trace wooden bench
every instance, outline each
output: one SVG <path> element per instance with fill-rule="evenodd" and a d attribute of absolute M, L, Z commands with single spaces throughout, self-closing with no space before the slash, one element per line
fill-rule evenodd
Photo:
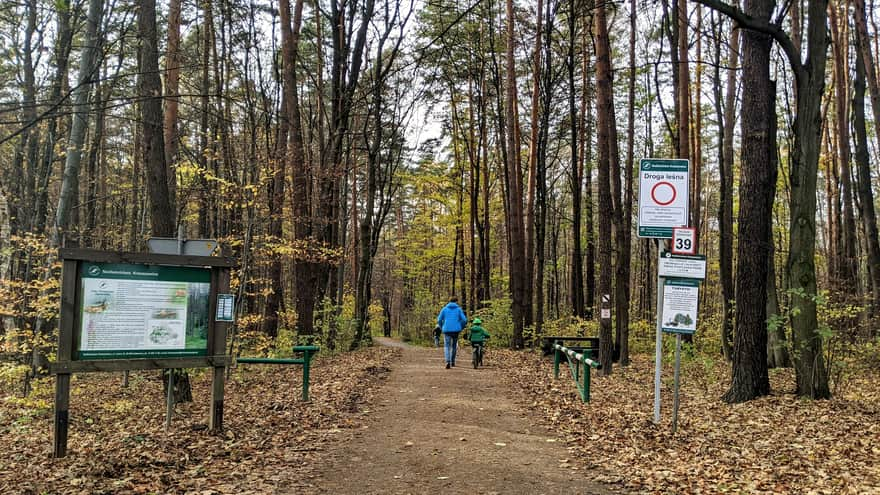
<path fill-rule="evenodd" d="M 302 353 L 302 358 L 273 358 L 251 357 L 240 357 L 236 359 L 236 363 L 251 364 L 271 364 L 294 365 L 303 365 L 302 394 L 302 401 L 306 402 L 309 401 L 310 362 L 314 354 L 320 350 L 319 346 L 293 346 L 293 352 L 298 353 Z"/>

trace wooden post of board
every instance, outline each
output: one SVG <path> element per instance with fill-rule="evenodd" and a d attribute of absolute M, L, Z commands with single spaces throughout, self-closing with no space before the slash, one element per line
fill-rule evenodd
<path fill-rule="evenodd" d="M 59 330 L 59 341 L 57 357 L 57 362 L 61 363 L 70 362 L 72 358 L 76 304 L 75 292 L 76 274 L 78 267 L 78 260 L 64 260 L 62 270 L 61 326 Z M 54 420 L 54 440 L 53 457 L 60 458 L 66 456 L 69 419 L 70 373 L 57 373 L 56 378 L 55 411 Z"/>
<path fill-rule="evenodd" d="M 226 337 L 227 323 L 216 321 L 218 294 L 229 292 L 230 272 L 229 268 L 214 269 L 212 271 L 212 285 L 215 289 L 211 291 L 209 307 L 209 326 L 213 326 L 213 331 L 208 333 L 214 337 L 209 344 L 209 352 L 216 357 L 226 355 Z M 211 403 L 209 422 L 209 429 L 213 432 L 222 432 L 223 424 L 224 391 L 225 379 L 225 365 L 219 365 L 215 362 L 213 369 Z"/>

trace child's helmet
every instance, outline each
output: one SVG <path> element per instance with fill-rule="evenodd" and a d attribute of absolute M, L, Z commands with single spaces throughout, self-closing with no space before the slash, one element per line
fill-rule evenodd
<path fill-rule="evenodd" d="M 482 323 L 481 319 L 477 318 L 476 317 L 473 321 L 474 324 L 480 324 Z"/>

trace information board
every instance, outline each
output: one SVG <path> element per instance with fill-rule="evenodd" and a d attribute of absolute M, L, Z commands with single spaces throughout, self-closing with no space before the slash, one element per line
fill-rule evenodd
<path fill-rule="evenodd" d="M 79 310 L 81 316 L 76 360 L 108 359 L 189 357 L 207 355 L 207 345 L 211 270 L 206 268 L 85 262 L 80 265 L 81 295 Z"/>
<path fill-rule="evenodd" d="M 660 277 L 681 278 L 705 279 L 706 271 L 706 259 L 705 255 L 676 255 L 664 250 L 661 254 L 658 261 L 658 274 Z"/>
<path fill-rule="evenodd" d="M 666 279 L 663 288 L 663 307 L 661 323 L 662 330 L 667 333 L 694 334 L 696 330 L 698 307 L 699 281 L 692 279 Z"/>
<path fill-rule="evenodd" d="M 689 161 L 680 159 L 643 159 L 640 161 L 639 184 L 638 237 L 671 239 L 673 227 L 686 227 L 688 223 L 689 191 Z"/>

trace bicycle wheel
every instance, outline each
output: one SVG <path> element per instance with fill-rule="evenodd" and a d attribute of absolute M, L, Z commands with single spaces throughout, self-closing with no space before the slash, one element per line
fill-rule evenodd
<path fill-rule="evenodd" d="M 479 347 L 475 345 L 472 354 L 472 362 L 474 369 L 477 369 L 479 364 Z"/>

